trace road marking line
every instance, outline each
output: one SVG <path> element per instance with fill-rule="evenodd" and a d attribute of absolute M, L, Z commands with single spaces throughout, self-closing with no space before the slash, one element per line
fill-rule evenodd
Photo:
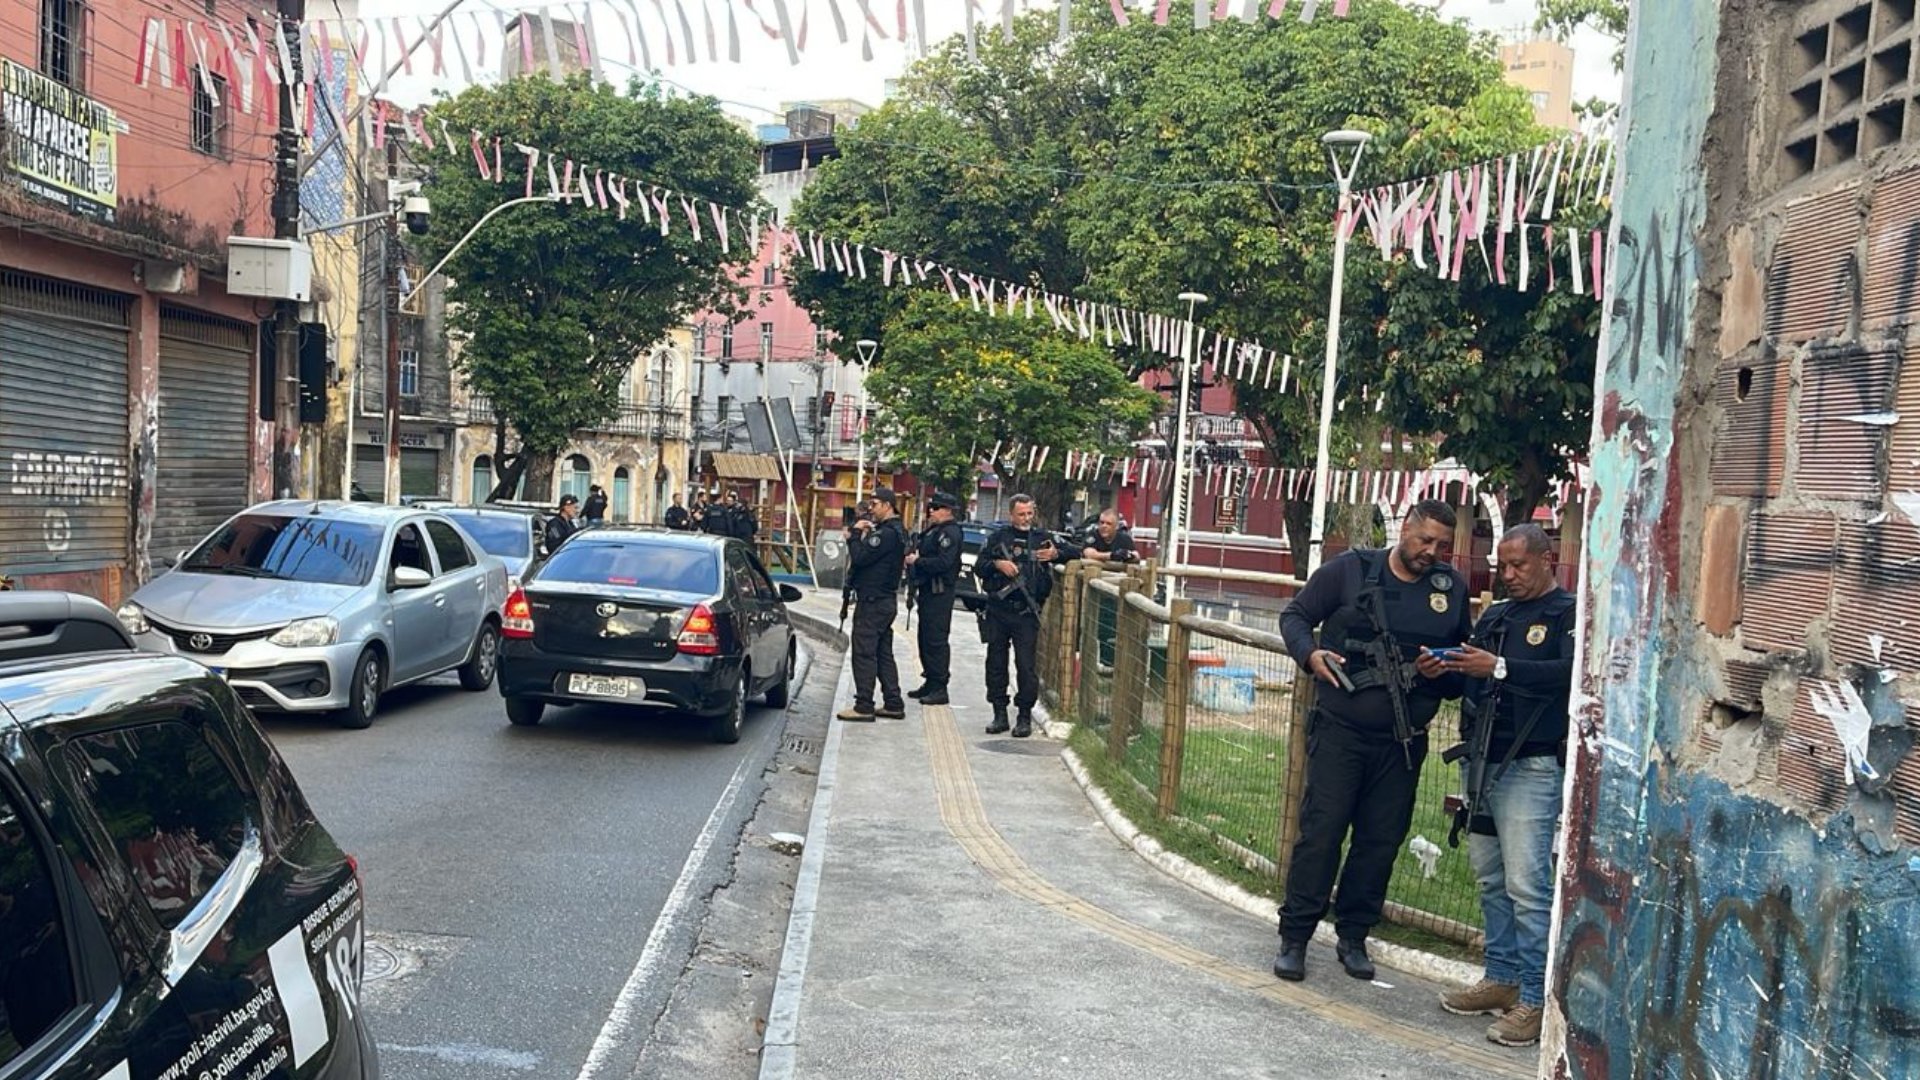
<path fill-rule="evenodd" d="M 743 757 L 700 832 L 665 903 L 657 917 L 639 958 L 615 1000 L 609 1015 L 594 1042 L 576 1080 L 591 1080 L 607 1063 L 616 1045 L 627 1036 L 633 1025 L 633 1012 L 638 996 L 657 974 L 656 970 L 664 959 L 668 932 L 680 919 L 691 901 L 693 881 L 717 835 L 722 821 L 741 788 L 750 757 Z"/>
<path fill-rule="evenodd" d="M 1309 1010 L 1325 1019 L 1387 1039 L 1412 1050 L 1435 1054 L 1492 1074 L 1530 1080 L 1536 1071 L 1509 1055 L 1471 1045 L 1383 1017 L 1304 986 L 1282 983 L 1269 974 L 1213 955 L 1136 924 L 1057 887 L 1034 871 L 992 826 L 979 793 L 952 710 L 941 705 L 923 709 L 923 724 L 941 817 L 950 834 L 985 873 L 1007 892 L 1060 914 L 1141 951 L 1282 1004 Z"/>

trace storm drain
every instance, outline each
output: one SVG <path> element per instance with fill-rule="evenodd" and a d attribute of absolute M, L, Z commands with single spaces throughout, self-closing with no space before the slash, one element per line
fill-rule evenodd
<path fill-rule="evenodd" d="M 788 736 L 784 742 L 784 747 L 789 752 L 801 755 L 814 756 L 820 754 L 820 748 L 814 740 L 795 736 Z"/>
<path fill-rule="evenodd" d="M 976 743 L 978 749 L 998 753 L 1029 756 L 1058 756 L 1060 752 L 1059 746 L 1049 741 L 1028 739 L 1018 740 L 1009 738 Z"/>
<path fill-rule="evenodd" d="M 401 969 L 401 961 L 399 956 L 390 948 L 376 940 L 370 940 L 366 942 L 363 954 L 363 983 L 371 983 L 394 977 Z"/>

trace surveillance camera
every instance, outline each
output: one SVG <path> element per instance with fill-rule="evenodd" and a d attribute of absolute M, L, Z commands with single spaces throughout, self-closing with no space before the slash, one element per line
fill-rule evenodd
<path fill-rule="evenodd" d="M 424 235 L 429 231 L 431 211 L 429 200 L 423 195 L 413 195 L 405 199 L 402 212 L 407 229 L 415 235 Z"/>

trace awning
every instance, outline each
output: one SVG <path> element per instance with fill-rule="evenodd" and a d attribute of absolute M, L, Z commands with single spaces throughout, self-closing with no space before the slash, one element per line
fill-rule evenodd
<path fill-rule="evenodd" d="M 747 454 L 723 452 L 713 452 L 712 463 L 715 474 L 720 478 L 777 481 L 782 475 L 778 460 L 771 455 Z"/>

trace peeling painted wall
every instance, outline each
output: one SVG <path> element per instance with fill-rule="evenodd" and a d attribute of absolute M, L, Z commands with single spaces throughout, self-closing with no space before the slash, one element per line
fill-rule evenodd
<path fill-rule="evenodd" d="M 1545 1045 L 1548 1072 L 1561 1077 L 1908 1077 L 1920 1075 L 1920 761 L 1913 753 L 1920 696 L 1920 355 L 1908 336 L 1920 317 L 1920 152 L 1871 129 L 1893 102 L 1910 109 L 1909 75 L 1891 85 L 1881 53 L 1903 48 L 1911 71 L 1911 8 L 1888 0 L 1666 0 L 1634 4 L 1615 222 L 1616 259 L 1601 353 L 1582 593 L 1584 625 Z"/>

